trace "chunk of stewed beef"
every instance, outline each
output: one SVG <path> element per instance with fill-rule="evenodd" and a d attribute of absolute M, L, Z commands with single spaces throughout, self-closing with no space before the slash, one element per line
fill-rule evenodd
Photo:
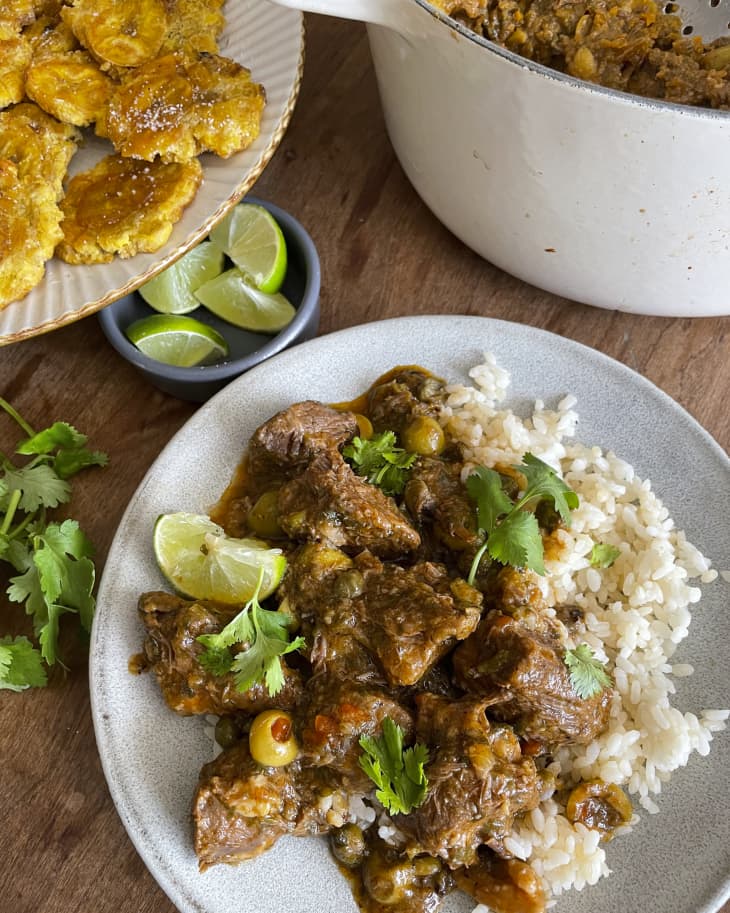
<path fill-rule="evenodd" d="M 300 474 L 280 488 L 278 498 L 279 523 L 284 531 L 295 540 L 316 542 L 354 552 L 367 549 L 384 558 L 399 558 L 419 548 L 420 537 L 393 500 L 376 487 L 355 474 L 337 451 L 329 450 L 318 453 Z"/>
<path fill-rule="evenodd" d="M 163 592 L 150 592 L 140 596 L 138 608 L 146 633 L 143 648 L 147 664 L 155 674 L 166 702 L 170 708 L 181 715 L 204 714 L 223 714 L 235 712 L 254 713 L 273 707 L 284 709 L 292 708 L 299 698 L 302 688 L 300 675 L 280 660 L 286 683 L 274 699 L 260 682 L 243 691 L 239 690 L 231 673 L 219 676 L 211 674 L 198 661 L 205 648 L 196 640 L 199 635 L 218 633 L 235 614 L 237 609 L 208 602 L 188 600 Z"/>
<path fill-rule="evenodd" d="M 304 836 L 326 833 L 333 824 L 340 826 L 348 815 L 346 794 L 332 783 L 332 778 L 324 771 L 304 766 L 297 760 L 284 767 L 263 767 L 251 758 L 248 742 L 244 739 L 202 768 L 193 805 L 194 843 L 201 870 L 218 863 L 235 864 L 255 857 L 268 849 L 283 835 Z M 335 802 L 342 810 L 333 816 Z"/>
<path fill-rule="evenodd" d="M 533 611 L 522 608 L 510 614 L 495 609 L 484 618 L 474 634 L 455 651 L 453 659 L 455 680 L 460 687 L 473 694 L 491 700 L 490 715 L 512 723 L 521 737 L 551 746 L 567 743 L 587 744 L 606 728 L 613 691 L 609 687 L 588 698 L 580 697 L 573 686 L 565 659 L 565 646 L 560 634 L 563 627 L 558 620 L 547 620 Z"/>
<path fill-rule="evenodd" d="M 453 551 L 474 553 L 481 543 L 477 530 L 475 505 L 468 495 L 461 477 L 463 464 L 459 462 L 422 456 L 414 465 L 404 491 L 404 501 L 419 530 L 428 532 L 439 545 Z"/>
<path fill-rule="evenodd" d="M 358 764 L 362 751 L 359 741 L 362 735 L 377 737 L 381 735 L 383 720 L 387 717 L 400 726 L 408 740 L 413 730 L 412 714 L 383 688 L 351 681 L 336 675 L 321 674 L 313 677 L 308 684 L 305 698 L 300 707 L 297 720 L 302 760 L 308 765 L 325 768 L 353 793 L 367 794 L 374 786 Z"/>
<path fill-rule="evenodd" d="M 451 868 L 476 864 L 478 847 L 485 844 L 499 850 L 517 815 L 537 806 L 539 799 L 538 777 L 533 759 L 522 755 L 518 738 L 508 725 L 489 723 L 485 711 L 488 701 L 465 698 L 455 702 L 432 694 L 422 694 L 417 697 L 416 741 L 426 744 L 431 751 L 427 767 L 428 791 L 425 802 L 407 815 L 397 815 L 394 822 L 405 835 L 405 851 L 410 857 L 424 853 L 444 859 Z"/>
<path fill-rule="evenodd" d="M 247 481 L 252 488 L 260 491 L 299 474 L 315 456 L 323 451 L 337 451 L 358 433 L 357 421 L 352 413 L 339 411 L 315 401 L 308 400 L 293 405 L 279 412 L 257 429 L 250 440 L 247 458 Z"/>
<path fill-rule="evenodd" d="M 367 393 L 367 414 L 376 432 L 391 430 L 398 435 L 402 434 L 408 424 L 418 417 L 436 417 L 444 397 L 444 386 L 443 381 L 420 369 L 403 368 L 372 387 Z"/>

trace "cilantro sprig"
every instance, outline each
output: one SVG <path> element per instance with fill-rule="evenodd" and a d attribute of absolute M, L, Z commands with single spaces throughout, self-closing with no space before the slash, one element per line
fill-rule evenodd
<path fill-rule="evenodd" d="M 526 482 L 525 489 L 514 504 L 503 488 L 501 476 L 495 470 L 480 466 L 466 479 L 467 492 L 476 505 L 478 532 L 486 538 L 474 557 L 468 578 L 468 583 L 473 584 L 482 558 L 486 552 L 496 561 L 517 567 L 527 567 L 541 575 L 545 575 L 542 538 L 534 511 L 540 502 L 550 500 L 566 526 L 570 526 L 570 511 L 579 505 L 578 495 L 558 477 L 552 467 L 530 453 L 525 453 L 522 464 L 512 467 L 522 474 Z"/>
<path fill-rule="evenodd" d="M 221 676 L 233 671 L 236 685 L 239 691 L 246 691 L 256 683 L 263 682 L 271 696 L 275 696 L 284 685 L 285 679 L 279 658 L 304 646 L 305 640 L 300 635 L 290 642 L 288 628 L 291 618 L 286 613 L 262 609 L 258 598 L 265 574 L 262 568 L 255 591 L 244 607 L 218 634 L 199 635 L 196 640 L 206 648 L 198 657 L 199 663 L 214 676 Z M 234 654 L 230 648 L 238 644 L 243 645 L 243 649 Z"/>
<path fill-rule="evenodd" d="M 10 578 L 7 594 L 10 600 L 24 604 L 26 613 L 31 619 L 40 650 L 25 636 L 0 639 L 0 688 L 17 691 L 46 684 L 45 664 L 61 662 L 58 647 L 60 619 L 64 614 L 77 613 L 82 629 L 90 631 L 95 605 L 93 594 L 95 575 L 92 546 L 75 520 L 67 519 L 60 523 L 49 521 L 48 512 L 70 500 L 71 486 L 68 480 L 84 468 L 107 465 L 106 454 L 86 448 L 87 438 L 66 422 L 57 422 L 37 433 L 5 399 L 0 398 L 0 406 L 20 427 L 26 436 L 16 445 L 15 454 L 29 459 L 20 465 L 0 451 L 0 560 L 11 565 L 18 574 Z"/>
<path fill-rule="evenodd" d="M 366 478 L 368 482 L 380 488 L 387 495 L 401 495 L 407 481 L 409 472 L 417 458 L 416 454 L 410 453 L 396 445 L 396 435 L 393 431 L 387 430 L 367 440 L 356 437 L 343 450 L 343 456 L 353 467 L 357 474 Z"/>
<path fill-rule="evenodd" d="M 390 717 L 383 719 L 382 736 L 375 738 L 364 735 L 360 737 L 359 743 L 364 752 L 359 758 L 359 766 L 377 786 L 376 797 L 386 809 L 392 813 L 407 814 L 424 802 L 427 793 L 428 783 L 424 768 L 430 758 L 427 746 L 418 743 L 410 748 L 403 749 L 404 731 Z"/>
<path fill-rule="evenodd" d="M 571 684 L 578 695 L 583 699 L 591 698 L 606 688 L 612 686 L 612 680 L 605 670 L 604 665 L 599 659 L 595 657 L 590 647 L 586 644 L 580 644 L 575 649 L 566 651 L 564 661 L 570 672 Z"/>

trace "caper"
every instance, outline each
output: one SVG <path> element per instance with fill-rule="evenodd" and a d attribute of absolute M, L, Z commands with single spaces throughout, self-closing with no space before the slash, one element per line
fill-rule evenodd
<path fill-rule="evenodd" d="M 293 720 L 289 713 L 277 710 L 268 710 L 259 714 L 253 721 L 249 734 L 249 748 L 253 759 L 263 766 L 284 766 L 290 763 L 296 758 L 299 748 L 293 732 Z"/>
<path fill-rule="evenodd" d="M 247 522 L 250 528 L 255 534 L 264 538 L 281 538 L 284 534 L 279 524 L 279 517 L 277 504 L 278 492 L 274 490 L 269 490 L 260 496 L 248 514 Z"/>
<path fill-rule="evenodd" d="M 424 456 L 437 456 L 444 450 L 446 442 L 444 431 L 436 420 L 429 416 L 416 416 L 406 427 L 402 433 L 401 438 L 402 445 L 407 451 Z"/>
<path fill-rule="evenodd" d="M 330 839 L 330 845 L 332 853 L 339 862 L 350 868 L 358 866 L 364 857 L 366 850 L 366 844 L 362 830 L 356 824 L 349 823 L 331 832 Z"/>
<path fill-rule="evenodd" d="M 227 748 L 231 747 L 239 741 L 241 734 L 235 721 L 230 717 L 223 717 L 218 719 L 215 726 L 215 741 L 223 748 Z"/>
<path fill-rule="evenodd" d="M 340 598 L 347 599 L 354 599 L 362 593 L 364 582 L 362 572 L 354 570 L 346 570 L 337 575 L 333 588 L 335 595 Z"/>

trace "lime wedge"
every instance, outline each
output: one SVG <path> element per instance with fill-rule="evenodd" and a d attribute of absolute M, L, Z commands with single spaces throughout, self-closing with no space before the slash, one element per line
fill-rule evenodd
<path fill-rule="evenodd" d="M 256 332 L 274 334 L 278 332 L 288 325 L 296 314 L 295 308 L 281 293 L 267 294 L 248 284 L 244 275 L 239 269 L 234 268 L 209 281 L 196 290 L 195 296 L 212 313 L 236 326 Z"/>
<path fill-rule="evenodd" d="M 258 539 L 237 539 L 227 537 L 222 528 L 203 515 L 180 512 L 161 515 L 156 522 L 153 535 L 153 549 L 160 570 L 177 591 L 193 599 L 206 599 L 232 605 L 244 604 L 255 592 L 262 570 L 263 578 L 259 598 L 263 599 L 276 589 L 283 575 L 287 562 L 280 549 L 270 547 Z"/>
<path fill-rule="evenodd" d="M 268 294 L 278 292 L 283 282 L 287 267 L 287 252 L 285 240 L 279 225 L 265 208 L 256 204 L 241 203 L 231 209 L 224 219 L 210 232 L 209 239 L 219 245 L 235 264 L 247 277 L 249 284 Z"/>
<path fill-rule="evenodd" d="M 139 288 L 139 293 L 152 308 L 163 314 L 185 314 L 197 308 L 199 304 L 193 293 L 198 287 L 221 273 L 224 265 L 224 253 L 218 245 L 209 241 L 203 241 L 165 270 Z"/>
<path fill-rule="evenodd" d="M 128 338 L 142 353 L 158 361 L 172 366 L 189 367 L 212 363 L 226 357 L 229 352 L 228 343 L 218 332 L 209 326 L 193 318 L 184 316 L 155 314 L 135 321 L 125 331 Z"/>

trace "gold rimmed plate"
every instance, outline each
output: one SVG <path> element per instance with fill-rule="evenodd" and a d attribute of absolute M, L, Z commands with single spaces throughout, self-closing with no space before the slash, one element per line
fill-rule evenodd
<path fill-rule="evenodd" d="M 304 60 L 304 34 L 302 14 L 261 0 L 228 0 L 224 8 L 226 26 L 219 41 L 220 53 L 249 68 L 253 78 L 264 86 L 267 98 L 259 138 L 246 150 L 225 160 L 208 153 L 202 156 L 203 182 L 195 198 L 176 225 L 168 242 L 157 252 L 114 261 L 108 264 L 72 266 L 54 258 L 48 262 L 44 279 L 24 298 L 0 310 L 0 346 L 56 329 L 91 314 L 137 287 L 177 259 L 207 234 L 210 229 L 253 185 L 278 147 L 290 120 L 299 91 Z M 90 134 L 72 161 L 71 174 L 87 169 L 112 149 L 106 142 Z"/>

